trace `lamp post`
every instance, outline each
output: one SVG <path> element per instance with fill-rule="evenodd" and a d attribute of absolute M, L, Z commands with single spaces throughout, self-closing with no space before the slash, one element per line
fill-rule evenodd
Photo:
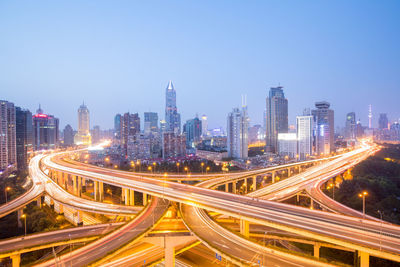
<path fill-rule="evenodd" d="M 204 166 L 204 162 L 201 162 L 201 166 L 202 174 L 204 174 L 203 170 Z"/>
<path fill-rule="evenodd" d="M 335 184 L 332 183 L 328 185 L 331 187 L 332 187 L 332 197 L 333 201 L 335 197 L 335 192 L 334 194 L 335 190 L 334 192 L 335 188 Z"/>
<path fill-rule="evenodd" d="M 184 167 L 184 172 L 185 170 L 188 176 L 189 171 L 188 167 Z"/>
<path fill-rule="evenodd" d="M 208 165 L 206 168 L 206 174 L 208 174 L 208 172 L 210 169 L 210 167 Z"/>
<path fill-rule="evenodd" d="M 178 175 L 179 173 L 179 169 L 180 163 L 178 162 L 176 163 L 177 169 Z"/>
<path fill-rule="evenodd" d="M 148 170 L 152 172 L 150 173 L 153 173 L 152 168 L 151 166 L 148 166 Z"/>
<path fill-rule="evenodd" d="M 5 194 L 6 204 L 8 201 L 8 193 L 7 192 L 11 190 L 11 187 L 6 187 L 5 190 Z"/>
<path fill-rule="evenodd" d="M 156 162 L 153 162 L 154 173 L 156 170 Z"/>
<path fill-rule="evenodd" d="M 365 198 L 368 194 L 368 192 L 364 191 L 363 192 L 359 194 L 359 197 L 363 199 L 363 217 L 365 220 Z"/>

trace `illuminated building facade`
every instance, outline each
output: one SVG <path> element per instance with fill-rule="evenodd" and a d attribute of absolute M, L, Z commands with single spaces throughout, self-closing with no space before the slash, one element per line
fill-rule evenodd
<path fill-rule="evenodd" d="M 281 156 L 287 156 L 291 158 L 295 158 L 298 153 L 297 146 L 297 134 L 295 133 L 279 133 L 278 136 L 278 154 Z"/>
<path fill-rule="evenodd" d="M 15 107 L 13 103 L 8 101 L 0 100 L 0 171 L 4 170 L 11 167 L 16 167 L 17 162 L 16 141 L 16 126 Z"/>
<path fill-rule="evenodd" d="M 165 115 L 166 127 L 166 131 L 175 133 L 176 134 L 180 134 L 181 130 L 181 119 L 180 115 L 177 111 L 176 98 L 176 92 L 173 85 L 172 81 L 169 81 L 168 85 L 166 89 L 166 100 Z"/>
<path fill-rule="evenodd" d="M 330 104 L 324 100 L 320 102 L 316 102 L 315 105 L 317 109 L 312 111 L 313 120 L 314 126 L 314 152 L 318 155 L 325 155 L 329 154 L 335 150 L 334 143 L 334 111 L 330 108 Z"/>
<path fill-rule="evenodd" d="M 16 143 L 17 165 L 19 170 L 26 170 L 28 161 L 28 154 L 33 151 L 33 132 L 32 113 L 28 110 L 21 109 L 20 107 L 16 107 Z"/>
<path fill-rule="evenodd" d="M 236 158 L 240 159 L 244 159 L 248 157 L 248 121 L 247 108 L 244 104 L 242 110 L 239 110 L 239 108 L 234 108 L 232 112 L 228 114 L 227 123 L 227 143 L 228 157 Z"/>
<path fill-rule="evenodd" d="M 57 147 L 59 136 L 58 137 L 59 129 L 59 120 L 52 115 L 44 114 L 40 106 L 36 113 L 33 117 L 33 121 L 34 143 L 34 150 L 53 149 Z"/>
<path fill-rule="evenodd" d="M 88 109 L 86 105 L 84 103 L 79 107 L 78 112 L 78 131 L 74 138 L 75 144 L 82 145 L 89 145 L 91 144 L 90 123 L 90 114 Z"/>

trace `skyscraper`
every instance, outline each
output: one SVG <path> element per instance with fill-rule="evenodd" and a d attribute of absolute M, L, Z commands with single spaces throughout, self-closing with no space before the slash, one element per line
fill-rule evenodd
<path fill-rule="evenodd" d="M 369 112 L 368 116 L 369 126 L 368 125 L 369 129 L 372 129 L 372 116 L 373 118 L 372 111 L 372 105 L 369 105 Z"/>
<path fill-rule="evenodd" d="M 317 109 L 312 111 L 313 118 L 314 122 L 314 152 L 318 155 L 324 154 L 328 154 L 335 150 L 334 143 L 334 111 L 330 109 L 330 104 L 324 100 L 320 102 L 316 102 L 315 105 Z"/>
<path fill-rule="evenodd" d="M 115 139 L 120 140 L 121 138 L 121 131 L 122 133 L 121 126 L 121 122 L 122 118 L 121 114 L 117 114 L 114 119 L 114 133 Z"/>
<path fill-rule="evenodd" d="M 234 158 L 240 158 L 244 159 L 248 157 L 248 121 L 247 108 L 244 104 L 242 110 L 238 108 L 234 108 L 232 112 L 228 114 L 227 123 L 227 142 L 228 156 Z"/>
<path fill-rule="evenodd" d="M 19 170 L 26 170 L 28 161 L 28 154 L 33 151 L 33 132 L 32 117 L 32 113 L 28 110 L 24 110 L 19 107 L 16 107 L 16 145 L 17 161 L 17 165 Z"/>
<path fill-rule="evenodd" d="M 144 112 L 144 133 L 146 134 L 153 133 L 157 133 L 158 131 L 158 114 L 155 112 Z"/>
<path fill-rule="evenodd" d="M 208 136 L 208 121 L 207 116 L 203 114 L 201 118 L 202 132 L 201 130 L 202 134 L 203 137 Z"/>
<path fill-rule="evenodd" d="M 181 134 L 176 134 L 172 132 L 164 132 L 162 135 L 162 155 L 163 159 L 165 159 L 173 157 L 178 157 L 185 156 L 186 152 L 186 139 L 185 135 Z"/>
<path fill-rule="evenodd" d="M 199 141 L 200 143 L 200 139 L 202 132 L 202 122 L 197 116 L 196 118 L 189 120 L 187 120 L 184 126 L 184 130 L 183 130 L 186 135 L 186 146 L 189 148 L 195 148 L 196 144 L 198 144 Z"/>
<path fill-rule="evenodd" d="M 127 151 L 128 140 L 130 136 L 134 136 L 138 133 L 140 133 L 140 118 L 138 113 L 132 114 L 131 115 L 129 112 L 124 114 L 121 118 L 121 139 L 123 148 L 123 152 L 125 156 L 128 156 L 128 149 Z"/>
<path fill-rule="evenodd" d="M 51 149 L 55 149 L 58 143 L 59 129 L 59 120 L 52 115 L 44 114 L 42 110 L 39 105 L 37 112 L 33 117 L 34 144 L 34 150 Z"/>
<path fill-rule="evenodd" d="M 169 132 L 173 132 L 177 134 L 181 133 L 181 120 L 180 115 L 177 111 L 176 100 L 176 92 L 172 83 L 170 80 L 166 89 L 166 104 L 165 113 L 166 129 Z"/>
<path fill-rule="evenodd" d="M 279 86 L 270 88 L 269 95 L 266 100 L 266 151 L 268 152 L 277 153 L 277 142 L 279 133 L 288 133 L 288 101 L 285 97 L 283 90 L 283 87 Z"/>
<path fill-rule="evenodd" d="M 71 125 L 67 124 L 64 129 L 63 131 L 64 141 L 64 145 L 66 146 L 70 146 L 74 145 L 74 131 Z"/>
<path fill-rule="evenodd" d="M 346 117 L 345 130 L 345 138 L 348 140 L 355 140 L 356 138 L 356 116 L 354 112 L 349 112 Z"/>
<path fill-rule="evenodd" d="M 386 113 L 381 113 L 379 117 L 379 129 L 382 130 L 384 129 L 388 129 L 388 118 Z"/>
<path fill-rule="evenodd" d="M 94 144 L 98 144 L 102 138 L 101 130 L 99 125 L 95 125 L 97 126 L 94 126 L 91 132 L 92 142 Z"/>
<path fill-rule="evenodd" d="M 76 135 L 75 136 L 75 142 L 76 144 L 89 145 L 91 144 L 90 125 L 90 114 L 88 109 L 86 105 L 84 103 L 79 107 L 78 112 L 78 131 Z"/>
<path fill-rule="evenodd" d="M 297 144 L 298 148 L 297 150 L 299 155 L 299 159 L 302 160 L 306 160 L 308 156 L 312 155 L 313 153 L 313 118 L 314 117 L 309 114 L 305 114 L 302 116 L 297 116 L 296 120 L 297 128 L 297 136 L 298 142 Z"/>
<path fill-rule="evenodd" d="M 2 100 L 0 100 L 0 170 L 6 170 L 11 164 L 15 167 L 17 162 L 16 143 L 16 127 L 15 112 L 15 108 L 13 103 Z"/>

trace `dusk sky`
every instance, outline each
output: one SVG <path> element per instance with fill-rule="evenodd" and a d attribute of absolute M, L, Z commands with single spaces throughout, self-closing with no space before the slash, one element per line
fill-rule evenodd
<path fill-rule="evenodd" d="M 115 113 L 139 112 L 142 120 L 144 111 L 157 111 L 160 119 L 164 119 L 165 89 L 169 80 L 173 81 L 177 94 L 178 111 L 182 114 L 182 123 L 198 114 L 208 115 L 210 128 L 221 126 L 225 127 L 228 112 L 241 105 L 241 95 L 246 93 L 251 124 L 262 123 L 262 116 L 269 87 L 281 84 L 289 101 L 289 122 L 293 124 L 304 108 L 313 107 L 315 101 L 328 100 L 335 111 L 335 123 L 343 127 L 346 113 L 354 111 L 363 124 L 367 124 L 368 105 L 372 103 L 376 126 L 378 113 L 388 113 L 390 120 L 398 120 L 400 116 L 400 1 L 192 1 L 0 1 L 0 98 L 35 112 L 40 102 L 45 112 L 60 118 L 61 130 L 67 123 L 77 129 L 77 109 L 84 99 L 91 113 L 91 126 L 99 125 L 103 128 L 112 128 Z"/>

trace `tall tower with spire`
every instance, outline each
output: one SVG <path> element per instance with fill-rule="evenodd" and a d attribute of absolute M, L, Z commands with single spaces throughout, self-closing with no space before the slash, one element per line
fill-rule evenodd
<path fill-rule="evenodd" d="M 171 132 L 173 132 L 177 134 L 180 134 L 181 130 L 181 120 L 180 115 L 177 111 L 176 100 L 176 92 L 173 85 L 172 81 L 169 81 L 168 85 L 166 89 L 166 100 L 165 115 L 166 127 L 166 131 Z"/>
<path fill-rule="evenodd" d="M 372 106 L 370 103 L 369 108 L 369 112 L 368 116 L 369 124 L 369 129 L 373 128 L 372 127 Z"/>

